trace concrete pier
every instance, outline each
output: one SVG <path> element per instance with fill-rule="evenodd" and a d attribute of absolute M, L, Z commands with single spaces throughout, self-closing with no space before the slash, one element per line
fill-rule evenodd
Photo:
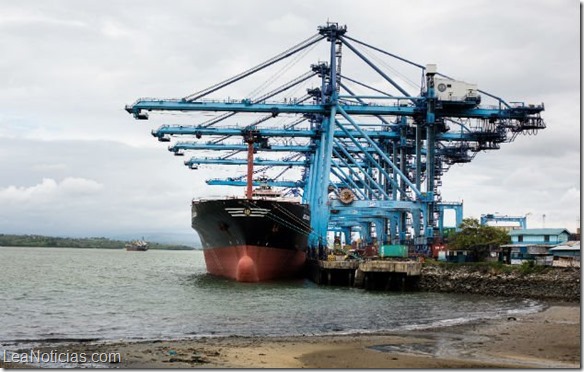
<path fill-rule="evenodd" d="M 422 263 L 415 261 L 381 260 L 375 260 L 359 261 L 355 260 L 341 261 L 310 260 L 308 263 L 308 278 L 318 284 L 329 285 L 348 286 L 369 289 L 388 290 L 397 291 L 415 289 L 417 285 L 421 272 Z"/>

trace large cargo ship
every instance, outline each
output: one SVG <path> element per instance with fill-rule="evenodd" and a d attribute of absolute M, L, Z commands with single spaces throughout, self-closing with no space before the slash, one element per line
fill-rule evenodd
<path fill-rule="evenodd" d="M 256 282 L 294 276 L 300 272 L 305 263 L 307 241 L 310 230 L 310 212 L 308 206 L 290 198 L 282 197 L 280 193 L 266 185 L 262 185 L 253 191 L 250 197 L 217 199 L 209 200 L 194 200 L 192 204 L 192 226 L 198 233 L 202 243 L 208 273 L 245 282 Z"/>

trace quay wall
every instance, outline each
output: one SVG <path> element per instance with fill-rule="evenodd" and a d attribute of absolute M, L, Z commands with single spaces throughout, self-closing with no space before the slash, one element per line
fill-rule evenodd
<path fill-rule="evenodd" d="M 581 289 L 580 284 L 581 274 L 579 268 L 547 268 L 542 272 L 523 273 L 519 270 L 508 272 L 501 272 L 488 267 L 482 268 L 455 264 L 446 266 L 427 264 L 423 264 L 418 285 L 418 290 L 432 292 L 467 293 L 492 296 L 500 296 L 564 302 L 580 302 Z"/>

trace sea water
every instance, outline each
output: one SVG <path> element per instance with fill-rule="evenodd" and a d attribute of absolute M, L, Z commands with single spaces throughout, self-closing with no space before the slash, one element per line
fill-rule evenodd
<path fill-rule="evenodd" d="M 386 331 L 400 331 L 450 325 L 542 310 L 543 304 L 531 300 L 417 292 L 373 292 L 354 288 L 320 286 L 303 279 L 261 283 L 240 283 L 207 275 L 202 251 L 164 251 L 130 252 L 123 250 L 91 249 L 0 247 L 0 348 L 39 341 L 183 339 L 189 338 L 237 335 L 242 336 L 272 336 L 340 334 Z"/>

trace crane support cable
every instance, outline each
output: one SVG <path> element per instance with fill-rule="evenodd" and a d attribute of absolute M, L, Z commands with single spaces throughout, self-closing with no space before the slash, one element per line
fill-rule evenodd
<path fill-rule="evenodd" d="M 312 98 L 313 98 L 313 96 L 306 94 L 308 95 L 305 95 L 301 97 L 299 97 L 296 101 L 297 104 L 303 103 L 304 102 Z"/>
<path fill-rule="evenodd" d="M 345 76 L 344 74 L 342 77 L 342 79 L 347 80 L 356 84 L 372 90 L 381 94 L 388 97 L 394 97 L 394 96 L 390 94 L 379 89 L 375 88 L 363 83 Z"/>
<path fill-rule="evenodd" d="M 411 80 L 407 75 L 401 72 L 395 68 L 389 63 L 380 56 L 370 51 L 365 50 L 364 53 L 371 58 L 371 59 L 387 69 L 396 75 L 402 78 L 404 82 L 408 83 L 412 87 L 418 89 L 420 88 L 420 85 Z"/>
<path fill-rule="evenodd" d="M 274 180 L 276 180 L 287 172 L 291 169 L 293 168 L 290 166 L 289 166 L 275 176 L 271 178 Z"/>
<path fill-rule="evenodd" d="M 341 41 L 367 64 L 381 76 L 395 88 L 405 96 L 410 97 L 411 95 L 392 79 L 378 67 L 374 64 L 366 57 L 346 40 L 343 36 L 339 37 Z"/>
<path fill-rule="evenodd" d="M 236 150 L 220 158 L 223 159 L 227 159 L 243 151 L 240 150 Z"/>
<path fill-rule="evenodd" d="M 307 120 L 307 118 L 306 117 L 302 117 L 294 121 L 293 122 L 286 125 L 284 125 L 284 129 L 287 130 L 289 130 L 295 127 L 295 126 L 300 124 Z"/>
<path fill-rule="evenodd" d="M 309 79 L 317 74 L 316 72 L 310 71 L 299 76 L 285 84 L 279 87 L 272 91 L 252 100 L 253 103 L 259 103 L 266 100 L 295 86 Z"/>
<path fill-rule="evenodd" d="M 250 124 L 246 126 L 246 130 L 248 128 L 252 128 L 268 120 L 273 118 L 273 115 L 270 114 L 262 117 L 256 120 Z"/>
<path fill-rule="evenodd" d="M 303 52 L 295 55 L 288 63 L 284 64 L 281 68 L 262 84 L 260 85 L 249 94 L 248 93 L 248 97 L 253 97 L 258 95 L 280 77 L 287 71 L 288 71 L 307 55 L 310 51 L 314 49 L 317 44 L 313 44 L 310 48 L 305 48 Z"/>
<path fill-rule="evenodd" d="M 325 36 L 316 34 L 289 49 L 250 69 L 214 85 L 192 94 L 183 98 L 184 101 L 192 102 L 237 81 L 238 81 L 275 63 L 290 56 L 307 47 L 325 38 Z"/>
<path fill-rule="evenodd" d="M 228 113 L 221 114 L 210 119 L 200 124 L 199 127 L 206 128 L 207 128 L 224 120 L 237 114 L 237 112 L 226 112 Z"/>
<path fill-rule="evenodd" d="M 426 67 L 411 61 L 404 58 L 388 52 L 378 48 L 371 45 L 350 37 L 346 35 L 342 37 L 345 38 L 372 49 L 379 52 L 387 55 L 417 67 L 423 69 L 421 70 L 425 70 L 425 68 Z"/>
<path fill-rule="evenodd" d="M 210 142 L 212 144 L 216 144 L 221 142 L 231 137 L 231 135 L 227 135 L 222 137 L 221 137 L 215 140 Z"/>
<path fill-rule="evenodd" d="M 316 72 L 309 71 L 304 74 L 296 78 L 275 90 L 272 91 L 256 99 L 251 100 L 254 103 L 258 103 L 266 100 L 286 90 L 307 80 L 316 75 Z M 200 124 L 200 127 L 207 128 L 212 126 L 224 120 L 237 114 L 237 112 L 228 112 L 212 118 L 207 121 Z"/>
<path fill-rule="evenodd" d="M 350 89 L 342 82 L 340 82 L 339 85 L 350 94 L 354 96 L 355 96 L 355 93 Z M 375 116 L 383 122 L 381 123 L 388 124 L 389 124 L 382 116 L 378 115 Z M 357 97 L 356 99 L 359 103 L 364 104 L 366 104 L 361 98 Z"/>
<path fill-rule="evenodd" d="M 285 161 L 293 161 L 298 159 L 303 155 L 301 154 L 293 154 L 293 155 L 286 157 L 281 160 Z M 274 166 L 265 166 L 258 168 L 254 169 L 254 174 L 262 173 L 268 170 Z M 236 181 L 240 181 L 241 180 L 247 176 L 247 174 L 243 174 L 236 177 L 231 178 Z"/>

